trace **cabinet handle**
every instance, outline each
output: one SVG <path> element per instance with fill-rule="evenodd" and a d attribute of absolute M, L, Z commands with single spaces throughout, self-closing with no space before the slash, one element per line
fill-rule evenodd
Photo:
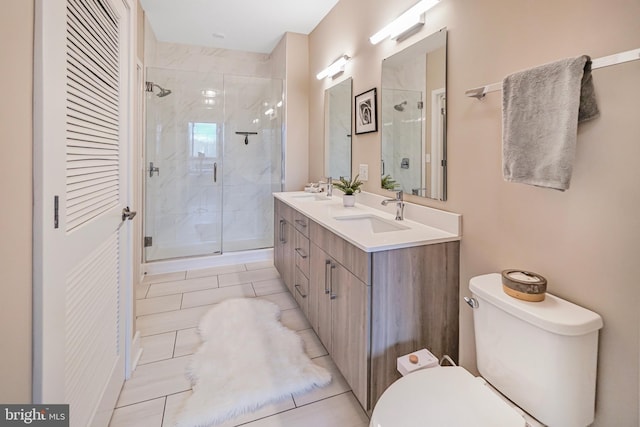
<path fill-rule="evenodd" d="M 306 228 L 307 226 L 306 222 L 303 220 L 296 219 L 295 222 L 296 223 L 300 225 L 301 227 Z"/>
<path fill-rule="evenodd" d="M 304 294 L 300 291 L 301 285 L 295 284 L 297 285 L 294 285 L 295 288 L 298 293 L 302 298 L 306 298 L 307 296 L 308 295 Z"/>
<path fill-rule="evenodd" d="M 282 244 L 286 243 L 286 241 L 284 237 L 284 228 L 285 220 L 283 219 L 280 220 L 279 240 Z"/>
<path fill-rule="evenodd" d="M 334 293 L 333 288 L 334 288 L 333 271 L 335 270 L 336 266 L 334 263 L 331 263 L 330 284 L 330 299 L 336 299 L 337 295 L 337 294 Z"/>
<path fill-rule="evenodd" d="M 305 259 L 309 256 L 303 252 L 302 249 L 303 248 L 295 248 L 296 253 L 302 258 Z"/>
<path fill-rule="evenodd" d="M 324 288 L 325 294 L 329 294 L 330 292 L 328 282 L 330 278 L 330 272 L 327 272 L 327 267 L 331 267 L 331 262 L 330 260 L 326 260 L 325 263 L 325 290 Z"/>

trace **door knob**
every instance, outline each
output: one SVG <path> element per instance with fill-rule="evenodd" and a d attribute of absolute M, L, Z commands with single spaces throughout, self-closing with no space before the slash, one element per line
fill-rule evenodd
<path fill-rule="evenodd" d="M 137 212 L 135 211 L 130 211 L 130 209 L 128 206 L 125 208 L 123 208 L 122 213 L 122 221 L 129 220 L 131 220 L 136 216 Z"/>

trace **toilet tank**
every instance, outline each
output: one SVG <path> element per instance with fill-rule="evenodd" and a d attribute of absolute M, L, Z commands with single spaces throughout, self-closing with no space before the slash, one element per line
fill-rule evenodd
<path fill-rule="evenodd" d="M 477 360 L 477 366 L 481 376 L 508 398 L 541 422 L 551 427 L 583 427 L 593 423 L 594 417 L 598 340 L 598 331 L 603 325 L 601 317 L 596 313 L 549 294 L 543 302 L 527 302 L 510 297 L 502 291 L 501 274 L 488 274 L 470 279 L 470 290 L 478 305 L 473 309 Z"/>

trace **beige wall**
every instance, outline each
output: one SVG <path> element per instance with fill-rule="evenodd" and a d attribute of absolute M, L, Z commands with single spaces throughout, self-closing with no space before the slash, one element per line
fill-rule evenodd
<path fill-rule="evenodd" d="M 273 77 L 284 79 L 285 107 L 285 116 L 283 134 L 283 145 L 285 161 L 284 180 L 285 178 L 284 191 L 290 191 L 301 190 L 308 181 L 308 146 L 307 141 L 309 116 L 308 111 L 308 77 L 309 73 L 308 62 L 308 35 L 287 32 L 282 38 L 271 53 L 270 58 Z"/>
<path fill-rule="evenodd" d="M 144 86 L 144 59 L 145 37 L 145 14 L 138 0 L 134 0 L 136 8 L 135 61 L 135 81 L 133 87 L 134 95 L 134 137 L 132 151 L 134 157 L 132 161 L 131 178 L 133 184 L 132 193 L 132 209 L 139 214 L 134 220 L 132 234 L 132 290 L 131 295 L 135 295 L 136 286 L 144 277 L 142 270 L 143 256 L 143 228 L 144 208 L 143 189 L 145 165 L 144 160 L 144 101 L 145 97 Z M 136 304 L 132 304 L 132 317 L 130 333 L 133 341 L 137 330 L 136 311 Z M 138 342 L 134 341 L 131 352 L 136 352 Z M 135 358 L 135 353 L 129 356 Z"/>
<path fill-rule="evenodd" d="M 309 91 L 308 78 L 309 72 L 308 36 L 295 33 L 286 33 L 284 40 L 286 49 L 285 60 L 285 78 L 286 112 L 284 137 L 285 155 L 285 191 L 302 190 L 308 181 L 308 164 L 305 160 L 309 156 L 307 140 L 309 131 L 308 123 L 309 119 L 308 107 Z"/>
<path fill-rule="evenodd" d="M 0 83 L 0 128 L 2 132 L 2 154 L 0 158 L 0 192 L 2 199 L 0 214 L 0 222 L 3 226 L 0 242 L 0 261 L 2 266 L 3 278 L 0 287 L 0 341 L 3 346 L 0 367 L 0 403 L 31 403 L 31 380 L 32 358 L 31 336 L 32 330 L 32 268 L 31 264 L 32 246 L 32 109 L 34 0 L 8 0 L 3 3 L 3 10 L 0 16 L 0 62 L 4 65 Z"/>
<path fill-rule="evenodd" d="M 354 95 L 380 85 L 380 61 L 385 57 L 446 25 L 448 29 L 448 110 L 449 202 L 435 202 L 408 196 L 407 200 L 463 214 L 463 235 L 461 249 L 461 296 L 469 295 L 468 281 L 472 276 L 513 267 L 537 271 L 549 279 L 549 291 L 601 314 L 605 325 L 600 336 L 596 426 L 634 427 L 639 425 L 639 337 L 640 269 L 638 245 L 640 238 L 640 167 L 636 166 L 640 155 L 640 61 L 593 71 L 601 117 L 581 127 L 571 189 L 565 193 L 504 182 L 501 175 L 501 94 L 492 93 L 483 102 L 463 96 L 466 89 L 499 81 L 509 73 L 565 57 L 586 53 L 595 58 L 640 47 L 640 3 L 636 0 L 614 0 L 609 2 L 555 1 L 444 0 L 428 14 L 424 30 L 399 45 L 389 40 L 372 47 L 368 37 L 415 2 L 412 0 L 342 0 L 309 36 L 310 127 L 310 180 L 322 176 L 323 91 L 332 82 L 315 80 L 314 74 L 344 52 L 353 57 L 345 72 L 353 76 Z M 353 165 L 368 163 L 371 178 L 380 175 L 380 132 L 353 137 Z M 465 367 L 475 370 L 472 317 L 465 304 L 461 309 L 460 361 Z M 381 193 L 377 178 L 366 183 L 365 190 Z"/>

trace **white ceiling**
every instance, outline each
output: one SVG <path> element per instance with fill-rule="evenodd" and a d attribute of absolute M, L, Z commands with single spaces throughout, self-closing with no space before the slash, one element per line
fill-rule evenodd
<path fill-rule="evenodd" d="M 286 31 L 309 34 L 334 6 L 339 0 L 141 0 L 141 4 L 158 40 L 162 41 L 253 52 L 270 53 Z"/>

